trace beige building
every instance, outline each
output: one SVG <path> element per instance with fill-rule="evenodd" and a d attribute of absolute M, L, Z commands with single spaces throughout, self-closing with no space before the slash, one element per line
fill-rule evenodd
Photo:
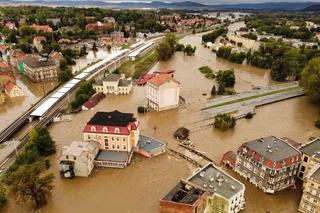
<path fill-rule="evenodd" d="M 124 75 L 115 74 L 111 74 L 109 75 L 101 81 L 98 82 L 93 85 L 93 87 L 97 93 L 102 92 L 105 94 L 128 94 L 131 92 L 132 88 L 132 81 L 130 78 L 126 80 Z"/>
<path fill-rule="evenodd" d="M 42 52 L 43 48 L 43 46 L 42 42 L 46 41 L 46 38 L 43 36 L 35 36 L 33 40 L 33 44 L 35 48 L 36 48 L 38 52 Z"/>
<path fill-rule="evenodd" d="M 0 105 L 4 103 L 5 103 L 5 98 L 4 94 L 0 92 Z"/>
<path fill-rule="evenodd" d="M 24 60 L 23 61 L 23 70 L 26 76 L 32 80 L 32 81 L 37 82 L 48 81 L 57 80 L 58 76 L 58 70 L 57 72 L 58 67 L 56 63 L 51 59 L 37 59 L 30 57 L 29 57 Z"/>
<path fill-rule="evenodd" d="M 15 82 L 9 81 L 5 84 L 5 92 L 8 96 L 12 98 L 17 97 L 24 96 L 24 94 L 21 88 L 14 83 Z"/>
<path fill-rule="evenodd" d="M 179 106 L 180 88 L 180 83 L 176 80 L 175 80 L 171 74 L 159 74 L 153 78 L 148 81 L 146 87 L 146 93 L 147 105 L 153 109 L 157 111 L 160 111 L 175 108 Z"/>
<path fill-rule="evenodd" d="M 300 203 L 299 207 L 299 211 L 305 213 L 319 213 L 320 211 L 320 164 L 317 164 L 313 166 L 305 176 L 305 180 L 303 188 L 303 194 Z"/>
<path fill-rule="evenodd" d="M 89 142 L 77 141 L 73 141 L 70 146 L 66 146 L 62 147 L 61 151 L 61 155 L 59 161 L 60 172 L 64 177 L 69 178 L 76 176 L 88 177 L 94 167 L 94 160 L 99 150 L 99 143 L 91 141 Z"/>
<path fill-rule="evenodd" d="M 315 165 L 320 162 L 320 139 L 318 138 L 315 139 L 301 146 L 300 150 L 302 154 L 302 158 L 300 168 L 299 166 L 298 178 L 302 180 L 305 180 L 305 176 L 307 175 L 310 170 Z"/>

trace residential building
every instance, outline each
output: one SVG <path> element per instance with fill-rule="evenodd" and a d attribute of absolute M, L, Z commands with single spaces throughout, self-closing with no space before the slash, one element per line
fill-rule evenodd
<path fill-rule="evenodd" d="M 14 67 L 17 67 L 18 62 L 21 58 L 26 56 L 26 55 L 22 50 L 18 49 L 12 49 L 8 51 L 9 55 L 7 62 L 9 64 Z"/>
<path fill-rule="evenodd" d="M 43 48 L 43 46 L 42 42 L 46 41 L 46 38 L 43 36 L 35 36 L 33 40 L 33 44 L 35 48 L 36 48 L 38 52 L 42 52 Z"/>
<path fill-rule="evenodd" d="M 6 22 L 5 25 L 5 27 L 9 28 L 11 30 L 16 30 L 17 28 L 16 29 L 16 24 L 13 22 Z"/>
<path fill-rule="evenodd" d="M 140 135 L 138 145 L 138 149 L 135 151 L 139 154 L 145 157 L 149 158 L 157 156 L 165 152 L 166 152 L 166 144 L 165 144 L 162 142 L 153 138 L 148 137 L 146 136 Z"/>
<path fill-rule="evenodd" d="M 131 78 L 127 79 L 126 80 L 124 75 L 116 74 L 110 74 L 102 80 L 94 84 L 93 83 L 93 88 L 94 88 L 96 92 L 102 92 L 105 94 L 128 94 L 131 92 L 132 88 L 132 80 Z"/>
<path fill-rule="evenodd" d="M 57 64 L 51 59 L 37 59 L 30 57 L 29 57 L 24 60 L 23 61 L 23 73 L 29 78 L 33 81 L 36 82 L 48 81 L 57 80 L 58 75 L 57 70 Z"/>
<path fill-rule="evenodd" d="M 299 179 L 304 180 L 306 175 L 310 170 L 312 167 L 318 163 L 320 163 L 320 138 L 317 138 L 305 144 L 300 147 L 300 152 L 302 153 L 301 164 L 299 168 L 298 177 Z"/>
<path fill-rule="evenodd" d="M 309 171 L 305 177 L 305 181 L 303 187 L 303 192 L 298 211 L 305 213 L 319 213 L 320 211 L 320 164 L 315 164 Z"/>
<path fill-rule="evenodd" d="M 8 64 L 2 61 L 0 61 L 0 72 L 6 72 L 6 73 L 10 72 L 10 68 Z"/>
<path fill-rule="evenodd" d="M 94 167 L 94 160 L 99 150 L 99 143 L 92 141 L 88 142 L 78 141 L 74 141 L 68 146 L 64 146 L 61 150 L 61 155 L 59 161 L 60 172 L 64 177 L 69 178 L 76 176 L 88 177 Z"/>
<path fill-rule="evenodd" d="M 160 111 L 175 108 L 179 106 L 180 90 L 180 83 L 172 77 L 174 76 L 170 74 L 160 74 L 147 81 L 146 92 L 147 105 L 153 109 L 157 111 Z"/>
<path fill-rule="evenodd" d="M 200 212 L 198 213 L 204 212 L 207 202 L 207 198 L 209 193 L 203 188 L 190 182 L 185 180 L 181 180 L 165 197 L 160 200 L 160 213 L 191 213 Z"/>
<path fill-rule="evenodd" d="M 53 29 L 48 25 L 38 25 L 35 24 L 31 25 L 32 28 L 38 32 L 40 31 L 52 33 L 53 31 Z"/>
<path fill-rule="evenodd" d="M 235 171 L 248 180 L 264 192 L 269 193 L 273 193 L 294 185 L 295 183 L 295 178 L 298 172 L 301 159 L 301 152 L 283 139 L 273 136 L 263 137 L 243 144 L 238 149 L 237 154 Z"/>
<path fill-rule="evenodd" d="M 105 32 L 105 31 L 108 27 L 112 27 L 110 26 L 112 25 L 104 23 L 97 21 L 99 22 L 94 23 L 90 23 L 86 25 L 86 30 L 89 31 L 94 31 L 101 34 Z"/>
<path fill-rule="evenodd" d="M 46 19 L 46 22 L 51 22 L 54 26 L 58 26 L 56 25 L 60 24 L 61 21 L 60 18 L 50 18 Z"/>
<path fill-rule="evenodd" d="M 60 62 L 63 58 L 64 60 L 64 58 L 61 52 L 52 51 L 49 55 L 49 59 L 50 57 L 56 64 L 58 67 L 60 64 Z"/>
<path fill-rule="evenodd" d="M 96 159 L 96 165 L 106 167 L 113 167 L 122 168 L 126 167 L 128 163 L 130 163 L 133 152 L 137 149 L 139 138 L 139 123 L 132 113 L 124 113 L 117 111 L 113 111 L 111 112 L 97 112 L 86 125 L 83 131 L 83 136 L 85 141 L 95 141 L 99 143 L 100 147 L 100 151 Z"/>
<path fill-rule="evenodd" d="M 245 201 L 244 194 L 245 190 L 245 186 L 240 182 L 214 165 L 213 163 L 210 163 L 200 169 L 196 170 L 193 175 L 186 180 L 207 190 L 209 194 L 206 208 L 204 212 L 213 213 L 211 212 L 228 213 L 236 213 L 244 209 Z"/>
<path fill-rule="evenodd" d="M 8 81 L 5 85 L 5 92 L 8 96 L 12 98 L 17 97 L 24 96 L 24 94 L 21 88 L 18 86 L 12 81 Z"/>
<path fill-rule="evenodd" d="M 91 98 L 82 105 L 82 110 L 93 110 L 96 105 L 105 97 L 104 93 L 100 92 L 95 94 L 91 97 Z"/>

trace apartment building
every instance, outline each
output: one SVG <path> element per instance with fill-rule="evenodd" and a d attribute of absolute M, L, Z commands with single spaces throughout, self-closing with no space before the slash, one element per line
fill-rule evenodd
<path fill-rule="evenodd" d="M 238 149 L 237 154 L 235 171 L 248 180 L 253 184 L 264 192 L 269 193 L 274 193 L 291 186 L 295 184 L 295 178 L 298 172 L 301 159 L 301 152 L 285 140 L 274 136 L 269 136 L 248 142 L 242 144 Z"/>
<path fill-rule="evenodd" d="M 126 79 L 124 75 L 116 74 L 110 74 L 102 80 L 94 84 L 93 83 L 93 87 L 97 93 L 102 92 L 105 94 L 128 94 L 131 92 L 133 83 L 131 78 Z"/>
<path fill-rule="evenodd" d="M 57 72 L 58 67 L 56 63 L 51 59 L 38 59 L 31 57 L 27 57 L 27 58 L 23 60 L 22 72 L 30 79 L 34 82 L 38 82 L 49 81 L 57 80 L 58 76 L 58 70 Z"/>
<path fill-rule="evenodd" d="M 320 139 L 318 138 L 316 138 L 305 144 L 300 147 L 300 152 L 302 153 L 302 157 L 301 164 L 299 168 L 298 177 L 299 179 L 304 180 L 306 175 L 310 170 L 312 167 L 318 163 L 320 163 Z"/>

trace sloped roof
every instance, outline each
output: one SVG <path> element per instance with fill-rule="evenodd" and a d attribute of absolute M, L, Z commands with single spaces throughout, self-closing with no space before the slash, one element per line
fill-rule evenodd
<path fill-rule="evenodd" d="M 148 81 L 148 82 L 157 86 L 160 86 L 166 83 L 167 82 L 173 81 L 174 82 L 178 84 L 180 84 L 180 82 L 179 82 L 172 77 L 172 75 L 168 74 L 162 74 L 158 75 L 149 80 Z"/>
<path fill-rule="evenodd" d="M 135 122 L 136 120 L 133 115 L 132 113 L 123 113 L 116 110 L 117 111 L 107 112 L 97 112 L 91 119 L 88 123 L 88 124 L 93 125 L 112 126 L 121 126 L 125 127 L 129 125 L 131 122 Z"/>
<path fill-rule="evenodd" d="M 10 81 L 8 81 L 5 85 L 5 90 L 9 93 L 10 93 L 16 84 L 14 82 Z"/>

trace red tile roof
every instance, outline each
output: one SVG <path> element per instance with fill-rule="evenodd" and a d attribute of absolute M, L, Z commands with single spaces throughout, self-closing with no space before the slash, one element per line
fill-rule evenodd
<path fill-rule="evenodd" d="M 236 163 L 236 155 L 233 151 L 229 151 L 225 153 L 224 154 L 221 161 L 223 164 L 227 165 L 227 164 L 233 168 L 235 167 Z"/>
<path fill-rule="evenodd" d="M 0 61 L 0 69 L 8 69 L 9 67 L 9 65 L 7 63 L 3 62 Z"/>
<path fill-rule="evenodd" d="M 37 31 L 52 32 L 53 32 L 53 29 L 48 25 L 39 25 L 33 24 L 31 27 Z"/>
<path fill-rule="evenodd" d="M 5 85 L 5 89 L 7 93 L 10 93 L 16 84 L 13 82 L 9 80 Z"/>
<path fill-rule="evenodd" d="M 162 74 L 158 75 L 149 80 L 148 81 L 148 82 L 157 86 L 160 86 L 166 83 L 167 82 L 172 81 L 178 84 L 180 84 L 179 82 L 172 77 L 172 75 L 168 74 Z"/>

